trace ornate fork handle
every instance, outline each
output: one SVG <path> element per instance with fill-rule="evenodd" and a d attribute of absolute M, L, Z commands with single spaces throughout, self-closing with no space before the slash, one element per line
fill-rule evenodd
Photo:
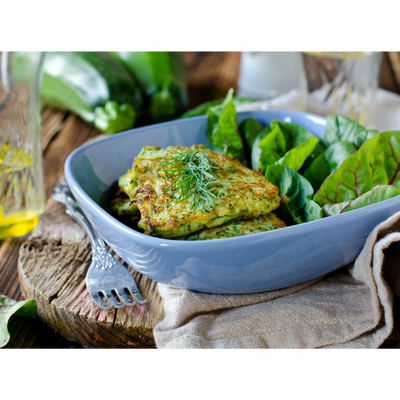
<path fill-rule="evenodd" d="M 101 268 L 105 269 L 114 267 L 116 261 L 107 248 L 102 238 L 95 228 L 92 225 L 80 209 L 75 207 L 76 201 L 66 181 L 62 180 L 54 189 L 52 196 L 55 200 L 66 205 L 66 213 L 72 217 L 86 232 L 91 242 L 92 248 L 92 261 L 96 268 Z"/>

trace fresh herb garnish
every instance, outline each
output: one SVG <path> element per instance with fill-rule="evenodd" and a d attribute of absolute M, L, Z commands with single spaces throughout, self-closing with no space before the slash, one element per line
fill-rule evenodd
<path fill-rule="evenodd" d="M 179 196 L 174 200 L 179 201 L 183 201 L 193 196 L 191 207 L 193 211 L 200 205 L 204 212 L 210 212 L 217 197 L 215 193 L 215 184 L 219 182 L 217 171 L 220 167 L 215 161 L 211 161 L 210 159 L 200 147 L 186 152 L 170 152 L 164 160 L 164 165 L 168 167 L 164 169 L 167 179 L 175 179 L 164 191 L 179 192 Z"/>

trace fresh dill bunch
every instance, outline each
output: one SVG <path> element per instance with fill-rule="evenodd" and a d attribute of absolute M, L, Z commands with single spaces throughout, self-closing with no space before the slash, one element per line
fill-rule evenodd
<path fill-rule="evenodd" d="M 195 210 L 200 205 L 204 212 L 210 212 L 217 197 L 215 193 L 215 184 L 219 182 L 217 171 L 220 167 L 215 161 L 211 161 L 201 147 L 184 152 L 169 152 L 164 160 L 164 164 L 167 168 L 164 169 L 167 179 L 175 179 L 164 191 L 179 192 L 179 196 L 174 200 L 179 201 L 184 201 L 193 195 L 193 200 L 190 209 Z"/>

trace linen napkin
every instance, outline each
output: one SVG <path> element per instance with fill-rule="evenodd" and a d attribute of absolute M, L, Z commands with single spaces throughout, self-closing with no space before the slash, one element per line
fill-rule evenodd
<path fill-rule="evenodd" d="M 223 295 L 207 294 L 174 288 L 164 284 L 158 284 L 159 293 L 164 300 L 165 318 L 153 329 L 157 348 L 229 348 L 233 349 L 242 348 L 378 348 L 389 336 L 393 328 L 393 303 L 394 295 L 400 295 L 400 211 L 377 226 L 370 234 L 360 254 L 355 262 L 325 276 L 292 287 L 263 293 L 239 295 Z"/>
<path fill-rule="evenodd" d="M 362 251 L 355 262 L 329 275 L 288 288 L 270 292 L 246 295 L 213 295 L 175 289 L 163 284 L 158 284 L 158 289 L 164 300 L 165 319 L 156 326 L 154 332 L 157 347 L 162 348 L 355 348 L 378 348 L 390 334 L 393 327 L 393 299 L 394 293 L 400 296 L 400 215 L 396 214 L 381 224 L 370 234 Z M 400 96 L 379 88 L 377 92 L 375 126 L 379 131 L 397 130 L 400 116 Z M 294 96 L 290 93 L 275 99 L 243 105 L 241 111 L 276 108 L 289 109 L 293 107 Z"/>

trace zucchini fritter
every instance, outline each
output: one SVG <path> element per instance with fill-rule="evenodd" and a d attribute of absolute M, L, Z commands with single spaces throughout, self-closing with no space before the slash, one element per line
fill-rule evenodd
<path fill-rule="evenodd" d="M 278 218 L 275 214 L 271 213 L 257 217 L 247 220 L 239 220 L 231 221 L 223 225 L 214 228 L 202 230 L 178 239 L 179 240 L 206 240 L 227 238 L 258 233 L 281 228 L 286 226 L 284 222 Z"/>
<path fill-rule="evenodd" d="M 145 146 L 135 159 L 132 168 L 124 175 L 120 177 L 119 182 L 120 189 L 130 197 L 132 205 L 136 205 L 140 212 L 141 218 L 139 226 L 149 235 L 165 238 L 175 238 L 182 237 L 203 229 L 216 227 L 234 219 L 248 219 L 267 214 L 279 207 L 280 201 L 277 187 L 269 182 L 262 174 L 247 168 L 229 157 L 214 152 L 208 149 L 203 150 L 210 160 L 220 167 L 217 171 L 219 181 L 215 188 L 218 198 L 209 212 L 205 212 L 201 207 L 192 208 L 191 198 L 181 201 L 176 200 L 180 193 L 167 191 L 166 190 L 174 180 L 167 177 L 166 168 L 163 161 L 171 152 L 186 152 L 203 146 L 196 146 L 189 147 L 175 147 L 171 146 L 166 149 L 155 147 Z"/>

